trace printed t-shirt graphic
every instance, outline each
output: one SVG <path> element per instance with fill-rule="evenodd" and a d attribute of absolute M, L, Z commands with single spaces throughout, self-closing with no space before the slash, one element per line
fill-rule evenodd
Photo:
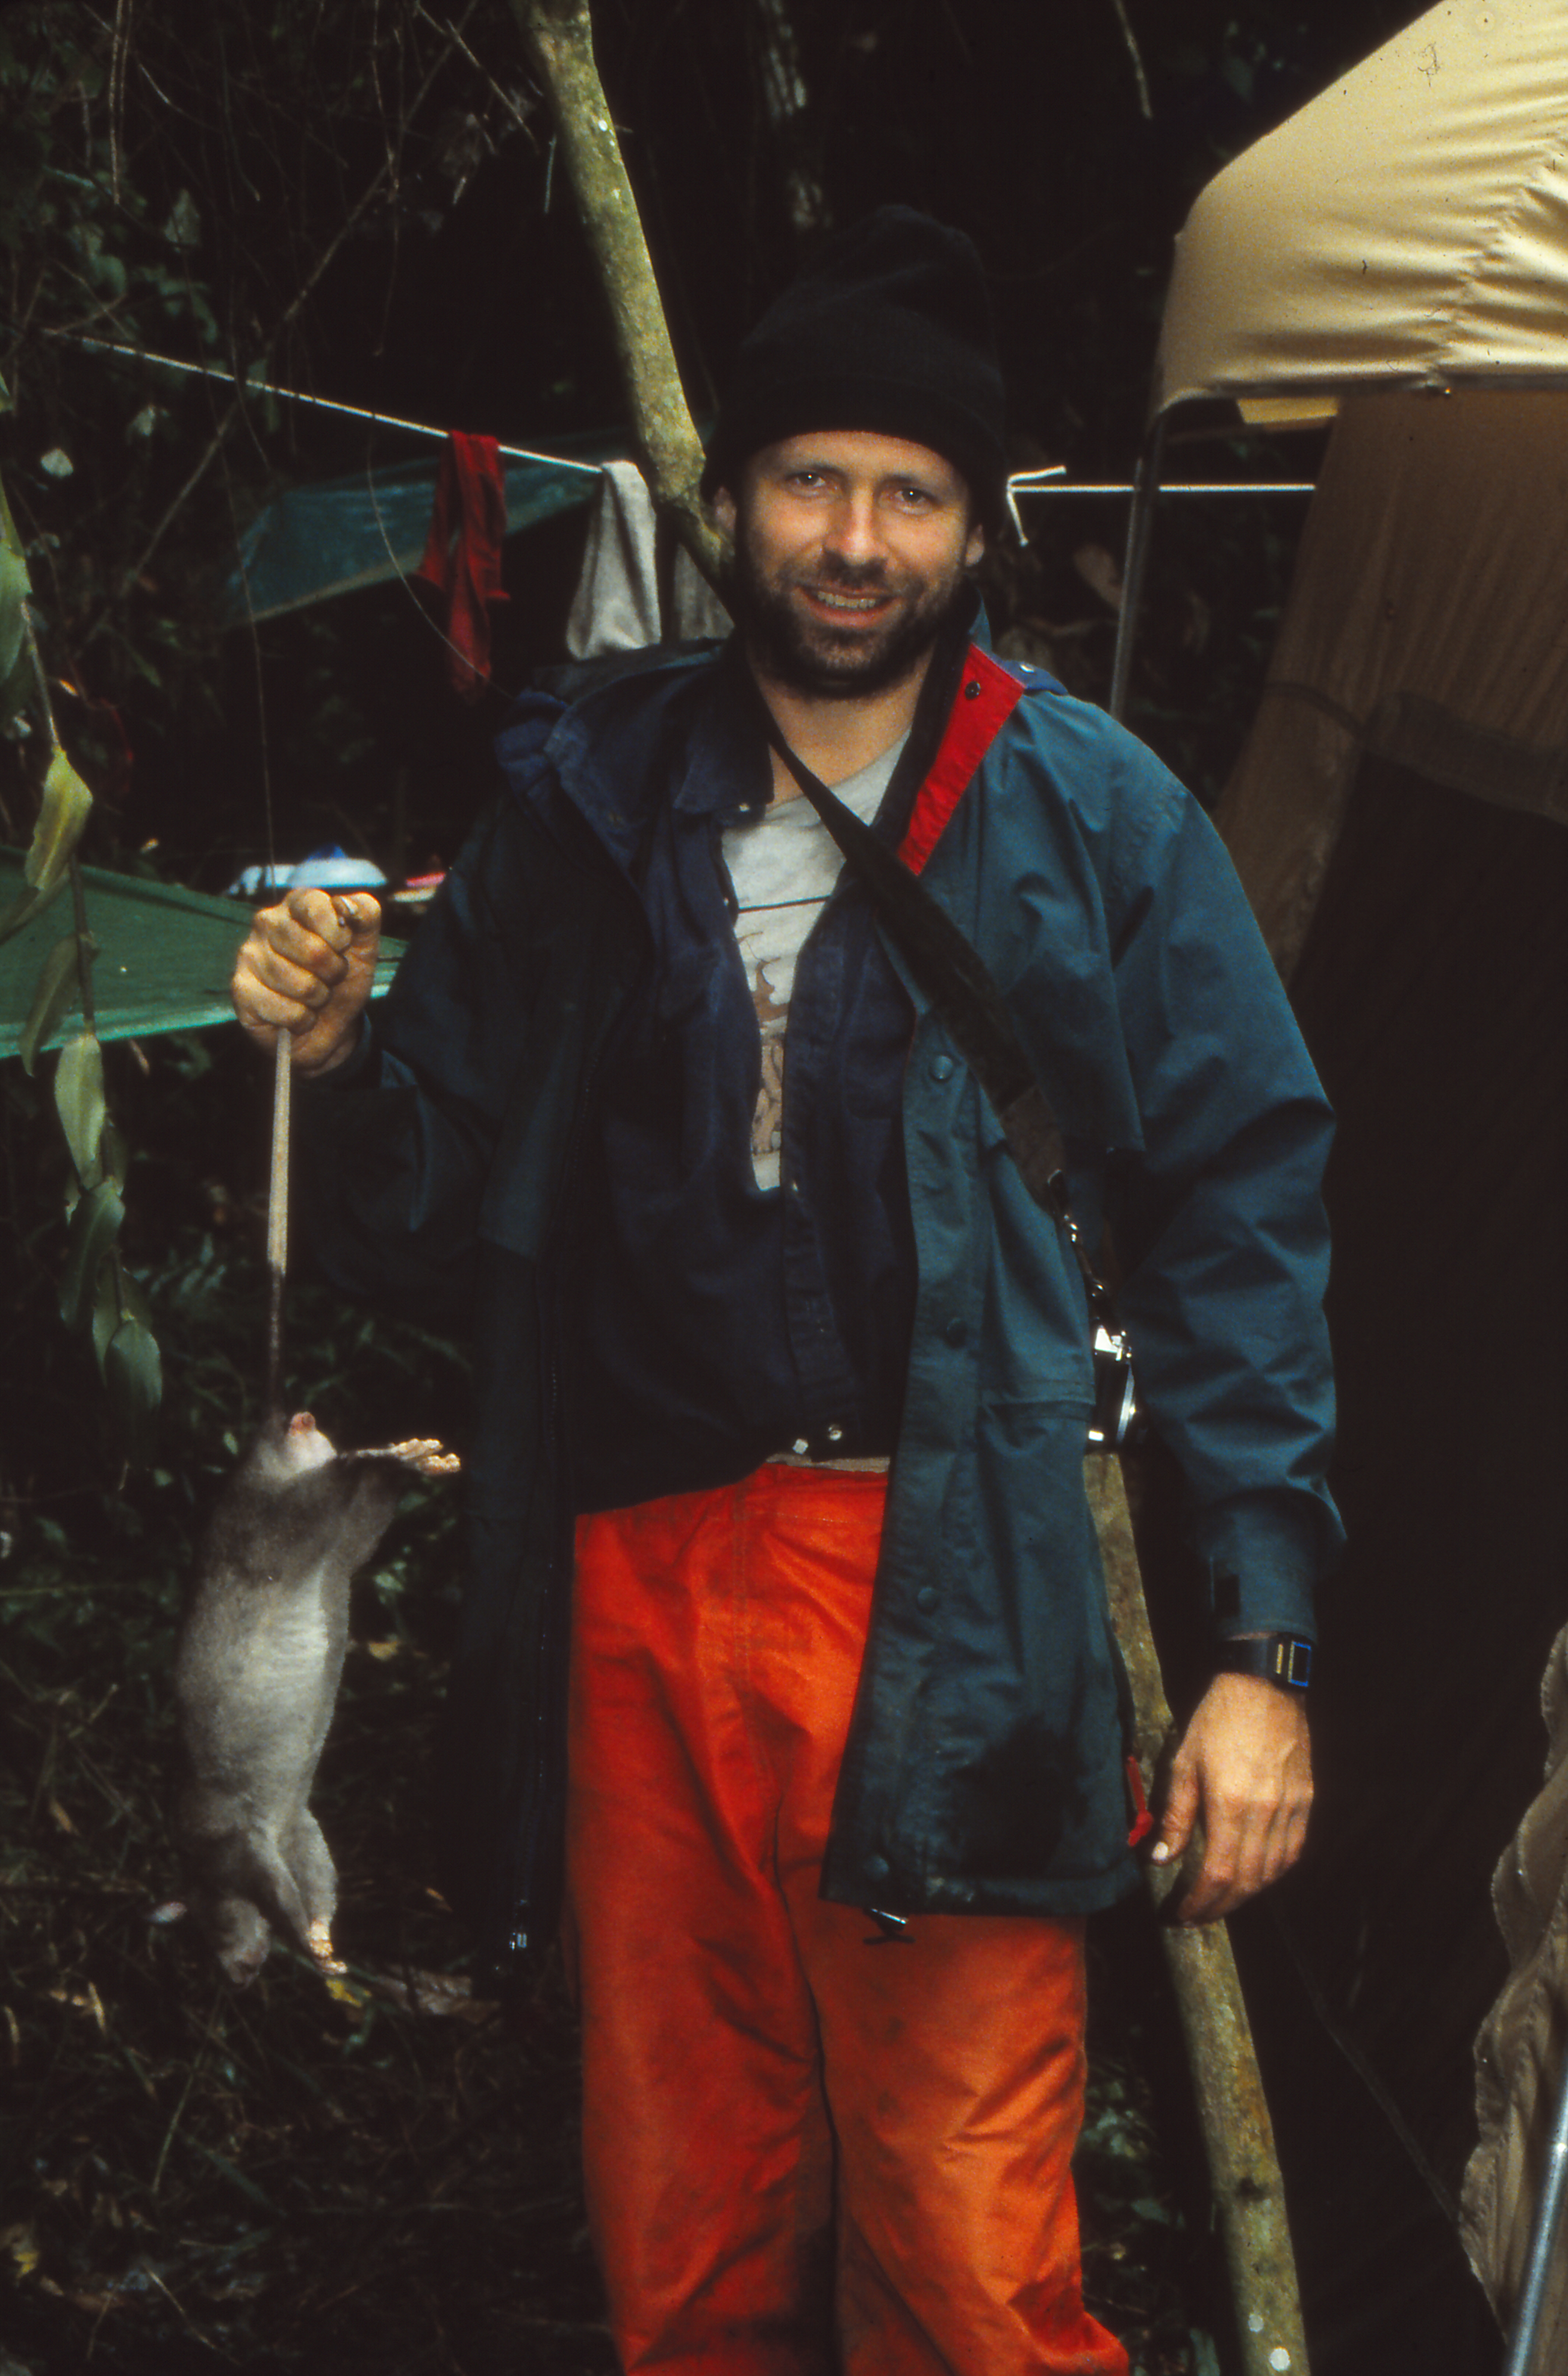
<path fill-rule="evenodd" d="M 779 1185 L 786 1025 L 797 959 L 838 877 L 842 863 L 838 849 L 808 801 L 799 797 L 772 804 L 758 819 L 725 831 L 721 844 L 737 901 L 735 932 L 757 1015 L 762 1043 L 762 1074 L 752 1135 L 753 1161 L 759 1187 L 775 1190 Z M 867 766 L 834 788 L 837 797 L 868 825 L 873 820 L 903 748 L 905 736 Z"/>

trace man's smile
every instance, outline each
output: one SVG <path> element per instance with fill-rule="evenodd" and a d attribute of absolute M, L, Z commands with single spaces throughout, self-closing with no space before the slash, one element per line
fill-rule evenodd
<path fill-rule="evenodd" d="M 865 612 L 881 607 L 893 598 L 885 592 L 863 593 L 849 593 L 831 588 L 809 587 L 803 589 L 813 600 L 829 609 L 840 612 Z"/>
<path fill-rule="evenodd" d="M 907 594 L 907 590 L 885 582 L 870 585 L 845 585 L 831 579 L 797 579 L 794 589 L 804 600 L 808 610 L 836 626 L 881 618 Z"/>

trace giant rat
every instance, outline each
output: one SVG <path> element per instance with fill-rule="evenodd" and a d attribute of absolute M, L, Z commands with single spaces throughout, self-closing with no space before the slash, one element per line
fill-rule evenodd
<path fill-rule="evenodd" d="M 306 1412 L 288 1419 L 279 1410 L 267 1420 L 225 1489 L 213 1516 L 176 1653 L 174 1681 L 190 1774 L 176 1807 L 175 1828 L 185 1863 L 192 1907 L 231 1980 L 243 1986 L 260 1969 L 274 1930 L 291 1934 L 327 1974 L 342 1970 L 331 1949 L 337 1872 L 307 1800 L 332 1714 L 346 1648 L 350 1577 L 373 1552 L 392 1516 L 406 1469 L 430 1476 L 452 1471 L 459 1463 L 432 1440 L 413 1440 L 369 1452 L 338 1454 Z"/>

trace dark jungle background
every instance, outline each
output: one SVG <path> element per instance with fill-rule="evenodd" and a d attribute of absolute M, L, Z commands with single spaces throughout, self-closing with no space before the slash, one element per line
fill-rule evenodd
<path fill-rule="evenodd" d="M 70 2370 L 608 2370 L 575 2177 L 571 2016 L 557 1987 L 510 2027 L 466 2002 L 462 1944 L 430 1892 L 421 1778 L 458 1583 L 454 1496 L 415 1491 L 355 1602 L 354 1642 L 318 1797 L 344 1879 L 340 1994 L 279 1951 L 243 1997 L 161 1907 L 171 1898 L 169 1652 L 201 1518 L 258 1408 L 267 1088 L 230 1027 L 107 1048 L 109 1103 L 131 1147 L 123 1245 L 162 1352 L 163 1399 L 149 1455 L 128 1466 L 90 1354 L 57 1313 L 68 1166 L 42 1063 L 0 1063 L 0 2376 Z M 244 866 L 335 841 L 401 879 L 449 862 L 476 811 L 487 740 L 529 671 L 559 658 L 587 510 L 508 541 L 491 693 L 471 707 L 453 697 L 430 613 L 400 582 L 339 598 L 247 631 L 215 624 L 237 537 L 277 490 L 434 453 L 398 430 L 254 392 L 256 382 L 542 450 L 624 417 L 602 304 L 511 10 L 502 0 L 14 0 L 0 10 L 0 467 L 26 557 L 59 731 L 97 800 L 83 858 L 220 894 Z M 1418 12 L 1407 0 L 594 0 L 596 43 L 695 415 L 708 413 L 738 338 L 824 228 L 897 197 L 964 227 L 987 262 L 1006 367 L 1016 462 L 1122 481 L 1136 458 L 1173 234 L 1218 168 Z M 1098 1945 L 1099 2056 L 1080 2168 L 1091 2294 L 1147 2376 L 1218 2376 L 1229 2346 L 1149 1942 L 1124 1925 Z M 1303 507 L 1267 498 L 1171 504 L 1161 518 L 1132 720 L 1206 801 L 1220 790 L 1251 715 Z M 1081 495 L 1027 505 L 1028 538 L 985 565 L 993 631 L 1093 699 L 1107 688 L 1125 505 Z M 344 1441 L 464 1432 L 457 1352 L 349 1309 L 303 1276 L 291 1294 L 291 1396 Z M 0 749 L 0 843 L 26 846 L 37 814 L 43 739 L 36 710 Z M 1191 475 L 1311 478 L 1313 447 L 1214 439 L 1181 457 Z M 154 358 L 213 366 L 242 383 L 175 374 Z"/>

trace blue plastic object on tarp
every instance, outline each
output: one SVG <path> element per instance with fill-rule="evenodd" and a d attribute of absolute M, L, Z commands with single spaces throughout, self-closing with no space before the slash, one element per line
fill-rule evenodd
<path fill-rule="evenodd" d="M 82 869 L 89 928 L 99 947 L 91 972 L 96 1029 L 101 1040 L 145 1037 L 233 1020 L 228 987 L 236 954 L 249 926 L 251 909 L 245 902 L 99 869 Z M 44 961 L 56 942 L 72 930 L 72 906 L 67 888 L 0 947 L 0 1057 L 16 1054 Z M 23 849 L 0 849 L 0 914 L 22 893 Z M 385 994 L 404 946 L 383 939 L 373 996 Z M 80 1030 L 80 1008 L 74 1004 L 43 1046 L 53 1048 Z"/>
<path fill-rule="evenodd" d="M 225 627 L 256 622 L 413 572 L 427 544 L 441 447 L 415 461 L 287 490 L 266 506 L 241 538 L 239 564 L 226 580 L 219 600 L 220 624 Z M 504 470 L 508 537 L 598 496 L 597 465 L 628 451 L 624 433 L 597 433 L 555 440 L 563 455 L 596 467 L 592 470 L 540 461 L 506 461 Z"/>

